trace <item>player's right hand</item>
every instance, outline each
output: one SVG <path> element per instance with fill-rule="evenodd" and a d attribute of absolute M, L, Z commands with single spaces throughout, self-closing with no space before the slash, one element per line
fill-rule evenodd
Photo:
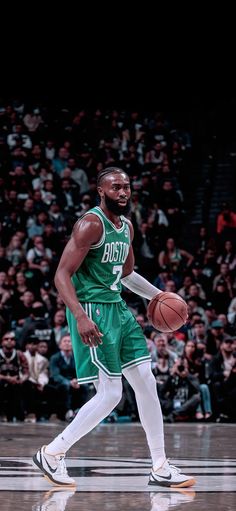
<path fill-rule="evenodd" d="M 85 314 L 82 318 L 77 321 L 77 328 L 82 340 L 82 342 L 90 347 L 96 347 L 100 344 L 102 344 L 102 339 L 103 335 L 99 330 L 96 324 L 86 315 Z"/>

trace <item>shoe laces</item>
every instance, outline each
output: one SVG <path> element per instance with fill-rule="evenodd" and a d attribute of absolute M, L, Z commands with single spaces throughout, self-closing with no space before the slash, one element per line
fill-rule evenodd
<path fill-rule="evenodd" d="M 176 466 L 169 463 L 169 459 L 167 459 L 168 466 L 172 472 L 179 474 L 181 471 L 181 469 L 177 467 Z"/>
<path fill-rule="evenodd" d="M 65 461 L 65 455 L 60 455 L 58 459 L 58 467 L 57 471 L 58 475 L 68 475 L 67 470 L 66 464 Z"/>

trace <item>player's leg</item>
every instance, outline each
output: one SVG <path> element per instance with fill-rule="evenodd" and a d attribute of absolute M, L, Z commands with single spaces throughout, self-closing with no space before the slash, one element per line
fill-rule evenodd
<path fill-rule="evenodd" d="M 76 442 L 90 431 L 102 420 L 107 416 L 120 401 L 122 393 L 122 387 L 121 378 L 108 378 L 101 370 L 99 373 L 99 381 L 97 391 L 94 397 L 89 400 L 79 411 L 71 423 L 66 427 L 64 431 L 55 438 L 47 447 L 46 452 L 54 455 L 60 452 L 64 453 Z"/>
<path fill-rule="evenodd" d="M 164 440 L 163 423 L 162 414 L 156 387 L 156 382 L 151 370 L 151 365 L 149 361 L 123 369 L 123 373 L 126 378 L 134 390 L 141 422 L 146 434 L 148 443 L 150 450 L 153 463 L 153 468 L 150 475 L 149 484 L 153 485 L 175 487 L 183 487 L 192 486 L 195 482 L 194 478 L 181 473 L 179 469 L 169 464 L 165 455 Z"/>
<path fill-rule="evenodd" d="M 99 373 L 99 382 L 96 395 L 81 408 L 71 423 L 49 444 L 39 450 L 33 459 L 36 464 L 53 483 L 58 484 L 64 484 L 71 485 L 75 483 L 67 474 L 64 459 L 65 454 L 71 446 L 90 431 L 111 412 L 121 399 L 122 391 L 122 387 L 121 378 L 108 378 L 101 370 Z"/>
<path fill-rule="evenodd" d="M 132 366 L 123 370 L 124 375 L 133 389 L 134 390 L 141 423 L 145 431 L 152 458 L 153 464 L 155 466 L 161 465 L 166 458 L 164 444 L 164 440 L 163 421 L 161 409 L 156 387 L 156 382 L 151 370 L 151 365 L 149 361 L 147 361 L 141 364 Z"/>

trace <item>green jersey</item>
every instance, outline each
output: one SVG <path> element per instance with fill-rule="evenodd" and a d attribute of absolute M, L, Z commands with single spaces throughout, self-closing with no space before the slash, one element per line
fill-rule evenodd
<path fill-rule="evenodd" d="M 105 303 L 111 303 L 120 302 L 122 299 L 120 295 L 121 289 L 121 278 L 124 264 L 128 255 L 130 246 L 130 231 L 128 223 L 125 217 L 121 216 L 122 226 L 118 228 L 108 219 L 100 207 L 94 207 L 85 214 L 92 213 L 100 218 L 103 228 L 103 232 L 101 238 L 97 244 L 92 245 L 82 264 L 72 277 L 72 282 L 75 288 L 78 298 L 80 302 Z"/>

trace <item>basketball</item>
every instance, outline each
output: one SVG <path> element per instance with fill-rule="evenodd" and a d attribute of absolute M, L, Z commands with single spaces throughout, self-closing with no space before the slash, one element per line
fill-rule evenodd
<path fill-rule="evenodd" d="M 152 298 L 148 305 L 147 312 L 148 319 L 157 330 L 164 333 L 171 332 L 178 330 L 186 321 L 188 317 L 188 308 L 186 303 L 180 296 L 175 293 L 169 292 L 162 292 Z"/>

